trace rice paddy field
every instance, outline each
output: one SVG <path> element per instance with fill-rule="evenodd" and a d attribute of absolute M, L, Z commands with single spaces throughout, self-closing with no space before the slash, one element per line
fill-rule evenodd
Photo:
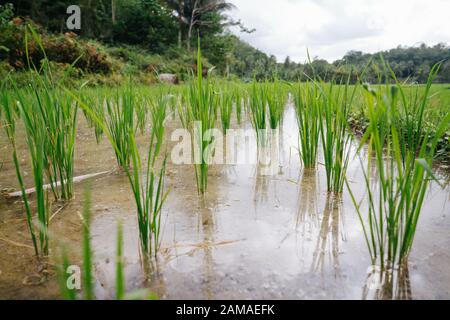
<path fill-rule="evenodd" d="M 318 79 L 300 83 L 287 83 L 279 81 L 244 83 L 202 78 L 199 55 L 199 72 L 190 82 L 180 85 L 137 86 L 130 82 L 115 88 L 104 87 L 69 89 L 59 86 L 50 73 L 34 77 L 27 88 L 19 88 L 5 80 L 2 85 L 0 122 L 0 299 L 324 299 L 450 299 L 450 240 L 449 131 L 450 84 L 432 85 L 435 70 L 431 70 L 429 82 L 423 85 L 400 83 L 370 85 L 366 84 L 324 83 Z M 220 161 L 220 156 L 231 154 L 229 146 L 238 154 L 246 152 L 253 161 Z M 238 129 L 251 133 L 246 140 L 237 141 L 220 135 Z M 179 132 L 189 133 L 183 160 L 179 162 Z M 76 269 L 81 271 L 80 288 L 76 286 Z"/>

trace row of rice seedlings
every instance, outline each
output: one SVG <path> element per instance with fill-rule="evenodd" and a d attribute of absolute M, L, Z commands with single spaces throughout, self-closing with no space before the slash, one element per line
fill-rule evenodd
<path fill-rule="evenodd" d="M 198 38 L 197 67 L 197 77 L 196 81 L 192 81 L 189 86 L 188 93 L 188 97 L 184 99 L 188 102 L 185 120 L 192 131 L 191 136 L 193 140 L 194 156 L 194 167 L 198 192 L 202 194 L 206 192 L 208 181 L 208 160 L 213 149 L 209 147 L 212 141 L 207 141 L 207 139 L 203 139 L 203 134 L 214 127 L 217 115 L 217 105 L 218 99 L 212 84 L 209 79 L 204 84 L 201 70 L 202 68 L 200 41 Z"/>
<path fill-rule="evenodd" d="M 107 129 L 114 142 L 114 143 L 117 148 L 114 148 L 117 162 L 120 168 L 124 168 L 128 167 L 130 163 L 130 156 L 131 152 L 130 147 L 130 134 L 135 132 L 134 116 L 135 104 L 136 106 L 134 93 L 130 83 L 124 88 L 117 89 L 117 90 L 114 96 L 114 100 L 106 99 L 106 117 Z"/>
<path fill-rule="evenodd" d="M 363 227 L 365 238 L 373 264 L 378 263 L 382 270 L 405 265 L 412 246 L 424 199 L 430 180 L 435 178 L 431 170 L 437 143 L 448 127 L 450 122 L 450 114 L 446 115 L 440 122 L 434 135 L 425 134 L 418 150 L 414 148 L 403 148 L 401 134 L 398 129 L 399 110 L 398 105 L 398 96 L 402 91 L 401 84 L 397 83 L 392 86 L 387 85 L 376 90 L 366 84 L 364 93 L 369 120 L 369 126 L 361 140 L 359 150 L 367 142 L 369 147 L 367 166 L 364 170 L 365 186 L 367 194 L 367 214 L 363 214 L 361 207 L 356 201 L 353 193 L 346 180 L 346 184 Z M 437 72 L 437 68 L 431 71 L 426 86 L 430 86 Z M 376 169 L 376 176 L 371 178 L 370 171 L 374 165 Z M 426 90 L 424 100 L 428 99 Z M 372 179 L 376 184 L 372 188 Z"/>
<path fill-rule="evenodd" d="M 321 96 L 317 86 L 313 85 L 309 82 L 298 85 L 293 94 L 299 132 L 299 154 L 305 168 L 315 168 L 317 163 L 318 151 L 319 147 L 320 127 L 321 118 L 320 115 L 319 108 Z"/>
<path fill-rule="evenodd" d="M 276 78 L 273 84 L 267 85 L 266 83 L 267 89 L 267 94 L 266 96 L 267 100 L 268 112 L 269 124 L 271 129 L 275 129 L 279 128 L 281 122 L 284 109 L 286 102 L 286 93 L 284 89 L 283 91 L 282 85 Z"/>
<path fill-rule="evenodd" d="M 327 89 L 323 83 L 320 84 L 321 96 L 319 110 L 321 114 L 321 120 L 319 124 L 327 182 L 327 190 L 330 192 L 341 193 L 343 190 L 344 181 L 350 157 L 351 139 L 347 121 L 351 103 L 356 87 L 354 87 L 353 93 L 349 93 L 349 84 L 339 85 L 336 90 L 334 84 L 329 84 Z"/>
<path fill-rule="evenodd" d="M 1 90 L 1 100 L 2 120 L 1 122 L 6 134 L 12 148 L 12 155 L 16 173 L 22 195 L 23 202 L 24 202 L 27 224 L 31 237 L 35 254 L 39 256 L 39 251 L 38 244 L 33 223 L 33 217 L 32 213 L 26 192 L 19 160 L 18 159 L 15 136 L 16 128 L 16 113 L 15 106 L 11 100 L 10 94 L 5 87 L 5 83 L 3 83 Z"/>
<path fill-rule="evenodd" d="M 231 119 L 233 108 L 233 99 L 232 95 L 228 92 L 225 91 L 221 93 L 220 98 L 220 111 L 222 127 L 224 134 L 230 127 L 231 123 Z"/>

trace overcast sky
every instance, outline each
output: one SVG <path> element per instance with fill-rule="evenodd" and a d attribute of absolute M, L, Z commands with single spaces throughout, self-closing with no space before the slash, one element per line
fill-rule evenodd
<path fill-rule="evenodd" d="M 255 33 L 247 34 L 232 30 L 244 40 L 266 53 L 275 55 L 279 61 L 284 61 L 286 56 L 290 56 L 292 61 L 301 62 L 306 61 L 306 48 L 308 48 L 312 57 L 316 56 L 326 59 L 330 62 L 340 58 L 350 50 L 358 50 L 371 53 L 382 50 L 393 48 L 399 45 L 415 45 L 422 42 L 432 45 L 441 42 L 450 43 L 450 0 L 228 0 L 237 7 L 228 14 L 236 20 L 240 19 L 248 29 L 255 28 Z"/>

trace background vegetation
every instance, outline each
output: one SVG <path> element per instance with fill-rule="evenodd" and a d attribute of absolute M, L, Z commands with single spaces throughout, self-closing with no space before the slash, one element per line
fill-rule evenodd
<path fill-rule="evenodd" d="M 278 63 L 275 56 L 269 56 L 246 43 L 230 32 L 230 26 L 238 27 L 243 32 L 252 32 L 239 21 L 233 21 L 226 13 L 235 6 L 225 0 L 70 0 L 10 0 L 0 7 L 0 76 L 12 71 L 21 71 L 27 68 L 24 50 L 24 25 L 30 22 L 41 35 L 49 60 L 71 76 L 65 78 L 69 82 L 89 80 L 91 84 L 118 84 L 130 75 L 142 83 L 155 83 L 158 73 L 176 73 L 182 81 L 196 66 L 196 37 L 198 33 L 202 39 L 203 67 L 208 69 L 214 66 L 217 74 L 228 77 L 237 77 L 246 81 L 278 78 L 287 81 L 305 80 L 305 74 L 311 77 L 315 75 L 326 81 L 334 79 L 346 79 L 350 75 L 353 83 L 371 59 L 380 62 L 379 54 L 368 54 L 357 51 L 349 51 L 343 58 L 331 63 L 315 57 L 311 62 L 293 62 L 288 56 L 283 63 Z M 414 47 L 398 47 L 382 53 L 384 57 L 399 78 L 423 83 L 435 62 L 444 61 L 435 82 L 450 83 L 450 47 L 446 44 L 439 44 L 432 47 L 422 44 Z M 73 33 L 66 29 L 66 8 L 72 4 L 79 4 L 82 14 L 82 29 Z M 38 50 L 35 43 L 29 43 L 30 55 L 35 64 L 42 60 L 42 50 Z M 366 80 L 373 83 L 379 82 L 376 62 L 366 73 Z M 20 72 L 16 75 L 20 84 Z"/>

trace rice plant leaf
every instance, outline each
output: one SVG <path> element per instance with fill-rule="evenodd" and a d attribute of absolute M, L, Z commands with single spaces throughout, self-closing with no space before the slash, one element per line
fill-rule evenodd
<path fill-rule="evenodd" d="M 424 169 L 431 178 L 442 188 L 444 188 L 445 187 L 434 174 L 432 169 L 426 159 L 422 158 L 420 158 L 415 160 L 417 164 L 424 168 Z"/>

